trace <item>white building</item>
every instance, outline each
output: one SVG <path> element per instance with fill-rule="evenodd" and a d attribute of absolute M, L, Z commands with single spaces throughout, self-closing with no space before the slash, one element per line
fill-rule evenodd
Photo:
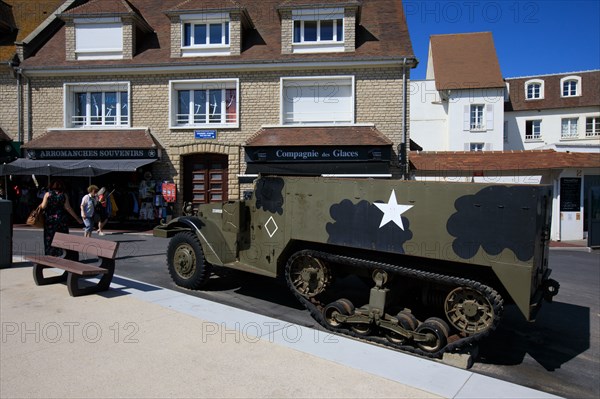
<path fill-rule="evenodd" d="M 431 35 L 426 80 L 412 80 L 410 90 L 410 110 L 411 138 L 427 151 L 469 151 L 502 150 L 504 142 L 503 129 L 505 86 L 502 78 L 491 32 L 439 35 Z"/>
<path fill-rule="evenodd" d="M 411 153 L 410 158 L 414 179 L 425 180 L 499 183 L 514 184 L 548 184 L 553 186 L 551 239 L 566 241 L 587 238 L 591 214 L 588 203 L 593 187 L 600 187 L 600 71 L 592 71 L 516 78 L 502 79 L 491 32 L 431 36 L 426 80 L 410 82 L 410 138 L 426 152 Z M 600 218 L 600 210 L 595 218 Z"/>
<path fill-rule="evenodd" d="M 513 78 L 506 78 L 508 93 L 504 117 L 506 129 L 506 138 L 505 149 L 523 150 L 546 148 L 552 148 L 559 151 L 594 152 L 600 153 L 600 70 Z"/>

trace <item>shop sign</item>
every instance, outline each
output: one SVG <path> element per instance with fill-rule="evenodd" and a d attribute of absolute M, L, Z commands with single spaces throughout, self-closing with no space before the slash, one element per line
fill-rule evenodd
<path fill-rule="evenodd" d="M 196 130 L 195 129 L 194 134 L 195 139 L 216 139 L 217 135 L 217 131 L 215 130 Z"/>
<path fill-rule="evenodd" d="M 292 162 L 315 161 L 324 162 L 331 161 L 335 162 L 344 161 L 366 161 L 370 160 L 385 161 L 390 161 L 391 150 L 389 146 L 378 147 L 341 146 L 339 147 L 276 147 L 246 148 L 246 153 L 249 161 L 262 162 Z"/>
<path fill-rule="evenodd" d="M 80 159 L 158 159 L 158 151 L 155 149 L 42 149 L 44 150 L 35 149 L 33 150 L 27 150 L 27 157 L 30 159 L 44 160 L 45 159 L 65 159 L 69 160 Z"/>
<path fill-rule="evenodd" d="M 560 212 L 580 212 L 581 204 L 581 178 L 560 178 Z"/>

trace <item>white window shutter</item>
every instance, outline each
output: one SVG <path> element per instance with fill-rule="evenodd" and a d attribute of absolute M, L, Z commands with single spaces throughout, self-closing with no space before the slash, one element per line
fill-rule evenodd
<path fill-rule="evenodd" d="M 486 107 L 486 130 L 493 130 L 494 128 L 494 113 L 493 104 L 487 104 Z"/>
<path fill-rule="evenodd" d="M 487 151 L 491 151 L 493 150 L 493 146 L 492 143 L 485 143 L 484 149 Z"/>
<path fill-rule="evenodd" d="M 464 151 L 470 151 L 470 143 L 464 143 Z"/>
<path fill-rule="evenodd" d="M 465 131 L 469 131 L 470 129 L 470 106 L 468 105 L 464 105 L 463 124 L 463 130 Z"/>

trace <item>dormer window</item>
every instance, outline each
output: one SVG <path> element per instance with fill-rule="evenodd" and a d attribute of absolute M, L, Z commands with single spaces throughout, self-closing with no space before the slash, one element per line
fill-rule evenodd
<path fill-rule="evenodd" d="M 526 99 L 529 100 L 544 99 L 544 82 L 538 79 L 528 80 L 530 81 L 525 82 L 525 91 Z"/>
<path fill-rule="evenodd" d="M 210 14 L 203 14 L 181 15 L 181 46 L 182 56 L 215 55 L 230 55 L 230 18 L 228 13 L 212 13 Z"/>
<path fill-rule="evenodd" d="M 322 43 L 329 42 L 343 42 L 343 19 L 334 19 L 330 20 L 318 20 L 314 21 L 294 20 L 294 44 L 305 43 L 314 43 L 318 42 Z"/>
<path fill-rule="evenodd" d="M 74 18 L 75 34 L 75 56 L 77 60 L 119 59 L 123 59 L 123 24 L 119 18 Z"/>
<path fill-rule="evenodd" d="M 292 10 L 293 32 L 292 49 L 292 53 L 338 52 L 345 52 L 344 37 L 344 8 L 328 8 L 326 9 L 308 9 Z"/>
<path fill-rule="evenodd" d="M 561 79 L 561 97 L 575 97 L 581 95 L 581 78 L 578 76 L 569 76 Z"/>

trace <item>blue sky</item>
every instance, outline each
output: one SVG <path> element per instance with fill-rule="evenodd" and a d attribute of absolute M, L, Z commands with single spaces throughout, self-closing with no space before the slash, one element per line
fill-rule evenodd
<path fill-rule="evenodd" d="M 503 78 L 600 69 L 600 0 L 555 1 L 551 0 L 535 1 L 521 0 L 469 0 L 445 1 L 404 0 L 403 4 L 414 51 L 419 63 L 418 67 L 411 72 L 411 79 L 425 79 L 429 41 L 429 35 L 488 31 L 492 32 Z"/>

